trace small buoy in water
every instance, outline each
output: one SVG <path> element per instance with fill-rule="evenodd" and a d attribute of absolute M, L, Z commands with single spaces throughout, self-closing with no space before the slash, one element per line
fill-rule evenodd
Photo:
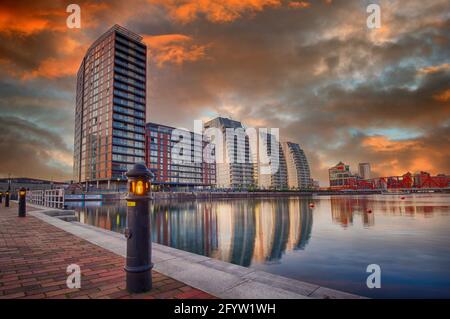
<path fill-rule="evenodd" d="M 404 200 L 406 198 L 403 196 L 399 199 Z"/>
<path fill-rule="evenodd" d="M 367 213 L 372 213 L 372 210 L 371 209 L 367 209 Z"/>
<path fill-rule="evenodd" d="M 309 206 L 310 208 L 314 208 L 315 207 L 314 203 L 310 203 Z"/>

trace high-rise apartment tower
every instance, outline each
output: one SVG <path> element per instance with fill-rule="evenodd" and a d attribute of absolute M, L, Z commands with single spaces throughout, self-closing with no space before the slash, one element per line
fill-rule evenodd
<path fill-rule="evenodd" d="M 146 57 L 147 49 L 140 36 L 120 26 L 115 25 L 97 39 L 86 52 L 77 75 L 73 178 L 75 182 L 107 182 L 108 188 L 111 181 L 119 181 L 124 180 L 124 174 L 135 162 L 145 162 L 146 83 Z"/>

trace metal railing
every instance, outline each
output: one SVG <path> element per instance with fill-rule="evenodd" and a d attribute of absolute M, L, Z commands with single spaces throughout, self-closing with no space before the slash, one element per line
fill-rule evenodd
<path fill-rule="evenodd" d="M 64 208 L 64 189 L 54 189 L 50 190 L 40 190 L 28 191 L 26 200 L 29 203 L 52 208 Z"/>

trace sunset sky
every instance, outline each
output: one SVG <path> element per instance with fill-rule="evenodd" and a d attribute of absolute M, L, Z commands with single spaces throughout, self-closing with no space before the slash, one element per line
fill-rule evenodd
<path fill-rule="evenodd" d="M 74 1 L 17 1 L 1 0 L 0 9 L 0 178 L 8 175 L 63 180 L 71 180 L 72 166 L 76 72 L 89 45 L 106 30 L 117 23 L 143 36 L 149 49 L 147 121 L 192 129 L 194 119 L 206 120 L 219 115 L 239 120 L 248 126 L 280 128 L 280 137 L 299 143 L 307 154 L 314 178 L 320 180 L 322 187 L 328 184 L 328 168 L 340 161 L 348 162 L 356 172 L 358 162 L 370 162 L 375 175 L 382 176 L 425 170 L 434 173 L 450 173 L 450 7 L 449 0 L 368 1 L 348 0 L 285 1 L 281 0 L 201 0 L 75 1 L 81 6 L 81 29 L 68 29 L 66 25 L 66 7 Z M 381 29 L 369 30 L 366 25 L 366 8 L 371 2 L 381 5 L 382 25 Z"/>

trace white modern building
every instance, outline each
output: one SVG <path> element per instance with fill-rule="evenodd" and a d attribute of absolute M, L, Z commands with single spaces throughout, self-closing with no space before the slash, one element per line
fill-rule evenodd
<path fill-rule="evenodd" d="M 262 189 L 288 189 L 288 177 L 286 160 L 283 149 L 278 137 L 273 134 L 269 133 L 267 134 L 258 134 L 258 159 L 256 167 L 258 179 L 257 182 L 258 187 Z M 261 154 L 265 154 L 264 159 Z"/>
<path fill-rule="evenodd" d="M 218 129 L 222 134 L 222 141 L 218 142 L 217 137 L 211 141 L 217 146 L 215 150 L 216 160 L 216 186 L 219 188 L 248 188 L 256 185 L 255 176 L 253 153 L 250 149 L 249 137 L 245 133 L 245 129 L 241 123 L 237 121 L 221 117 L 218 117 L 205 123 L 204 129 L 214 128 Z"/>
<path fill-rule="evenodd" d="M 310 168 L 304 151 L 300 148 L 299 144 L 290 142 L 282 142 L 282 148 L 286 161 L 287 171 L 288 187 L 291 189 L 305 189 L 311 187 L 311 181 Z"/>
<path fill-rule="evenodd" d="M 257 187 L 261 189 L 272 189 L 276 190 L 289 189 L 304 189 L 312 187 L 309 164 L 303 151 L 298 144 L 290 142 L 280 142 L 278 132 L 272 129 L 267 131 L 260 129 L 246 129 L 241 122 L 222 117 L 218 117 L 204 124 L 205 133 L 213 142 L 215 146 L 216 168 L 216 187 L 221 188 L 242 188 Z M 212 137 L 207 133 L 210 128 L 218 129 L 215 135 L 222 135 Z M 219 143 L 218 138 L 223 139 Z"/>

